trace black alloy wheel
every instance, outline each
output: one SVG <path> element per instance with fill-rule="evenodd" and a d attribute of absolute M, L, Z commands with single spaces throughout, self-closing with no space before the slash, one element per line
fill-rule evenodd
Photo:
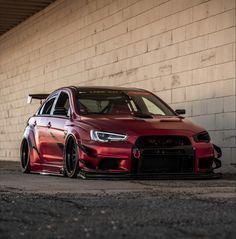
<path fill-rule="evenodd" d="M 67 144 L 65 155 L 65 167 L 66 175 L 71 178 L 76 178 L 79 171 L 78 163 L 79 163 L 78 149 L 77 145 L 75 141 L 72 137 L 70 137 Z"/>
<path fill-rule="evenodd" d="M 26 139 L 25 138 L 22 142 L 21 149 L 21 162 L 22 172 L 25 173 L 30 173 L 30 163 L 29 148 L 28 143 Z"/>

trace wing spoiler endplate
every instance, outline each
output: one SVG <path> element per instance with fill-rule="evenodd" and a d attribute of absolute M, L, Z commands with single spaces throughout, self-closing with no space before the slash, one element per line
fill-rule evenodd
<path fill-rule="evenodd" d="M 40 100 L 40 104 L 42 101 L 42 100 L 46 99 L 49 95 L 50 94 L 29 94 L 27 100 L 27 104 L 31 104 L 33 98 L 34 99 Z"/>

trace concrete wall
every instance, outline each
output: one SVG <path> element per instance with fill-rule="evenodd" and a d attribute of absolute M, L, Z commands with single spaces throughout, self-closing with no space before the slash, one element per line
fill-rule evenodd
<path fill-rule="evenodd" d="M 230 164 L 236 165 L 235 148 L 235 12 L 235 0 L 96 0 L 59 0 L 47 8 L 24 22 L 4 35 L 0 37 L 0 160 L 18 160 L 19 146 L 26 120 L 37 109 L 37 104 L 26 105 L 26 98 L 29 93 L 49 92 L 62 86 L 71 85 L 101 85 L 134 86 L 148 89 L 155 92 L 175 108 L 185 107 L 192 120 L 206 127 L 209 131 L 214 141 L 223 148 L 225 169 L 230 170 Z"/>

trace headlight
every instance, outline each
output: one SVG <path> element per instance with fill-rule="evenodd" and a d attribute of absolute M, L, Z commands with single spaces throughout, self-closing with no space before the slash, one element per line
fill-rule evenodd
<path fill-rule="evenodd" d="M 103 142 L 118 141 L 123 141 L 127 140 L 128 136 L 124 134 L 119 134 L 108 132 L 92 130 L 90 132 L 90 136 L 92 140 L 97 141 Z"/>
<path fill-rule="evenodd" d="M 193 136 L 195 142 L 205 142 L 209 143 L 211 139 L 210 138 L 209 133 L 205 131 L 201 132 Z"/>

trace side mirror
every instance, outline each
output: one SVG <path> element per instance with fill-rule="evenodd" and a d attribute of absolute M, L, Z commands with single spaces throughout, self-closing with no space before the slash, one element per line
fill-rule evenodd
<path fill-rule="evenodd" d="M 67 110 L 63 107 L 58 107 L 54 109 L 53 115 L 63 116 L 67 116 Z"/>
<path fill-rule="evenodd" d="M 186 110 L 184 109 L 176 109 L 175 112 L 176 113 L 179 115 L 182 115 L 186 113 Z"/>

